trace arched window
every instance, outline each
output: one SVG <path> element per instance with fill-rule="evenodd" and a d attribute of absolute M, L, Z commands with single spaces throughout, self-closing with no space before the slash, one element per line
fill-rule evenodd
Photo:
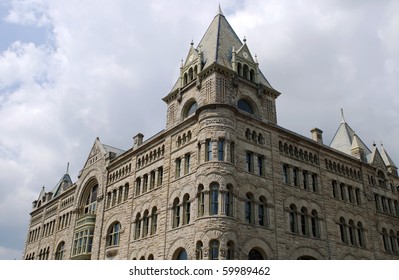
<path fill-rule="evenodd" d="M 342 242 L 347 244 L 348 243 L 347 232 L 347 225 L 345 220 L 342 216 L 340 219 L 340 225 L 339 223 L 340 230 L 341 240 Z"/>
<path fill-rule="evenodd" d="M 230 241 L 227 242 L 227 251 L 226 258 L 227 260 L 231 260 L 235 259 L 234 253 L 235 251 L 235 247 L 234 242 L 230 240 Z"/>
<path fill-rule="evenodd" d="M 210 243 L 209 248 L 210 246 L 209 253 L 209 259 L 212 260 L 218 260 L 219 258 L 219 241 L 214 239 L 215 240 L 211 240 Z"/>
<path fill-rule="evenodd" d="M 254 222 L 253 211 L 253 196 L 251 193 L 247 193 L 246 195 L 245 208 L 245 221 L 248 223 L 252 223 Z"/>
<path fill-rule="evenodd" d="M 267 211 L 267 202 L 265 197 L 261 196 L 259 199 L 258 212 L 258 222 L 260 226 L 268 226 Z"/>
<path fill-rule="evenodd" d="M 311 217 L 312 237 L 320 238 L 320 232 L 319 219 L 318 214 L 316 210 L 312 210 Z"/>
<path fill-rule="evenodd" d="M 203 258 L 203 243 L 201 241 L 197 241 L 196 246 L 196 259 L 198 260 L 202 260 Z"/>
<path fill-rule="evenodd" d="M 295 205 L 293 204 L 291 204 L 289 210 L 289 216 L 290 230 L 292 233 L 296 233 L 298 232 L 297 219 L 297 210 Z"/>
<path fill-rule="evenodd" d="M 356 245 L 356 239 L 355 230 L 355 226 L 353 220 L 349 220 L 349 240 L 351 245 Z"/>
<path fill-rule="evenodd" d="M 205 205 L 205 196 L 204 189 L 203 185 L 199 185 L 198 190 L 198 217 L 202 217 L 204 215 Z"/>
<path fill-rule="evenodd" d="M 121 224 L 118 222 L 114 222 L 110 227 L 108 232 L 106 245 L 109 246 L 117 246 L 119 245 L 120 237 Z"/>
<path fill-rule="evenodd" d="M 148 260 L 154 260 L 154 258 L 153 254 L 151 254 L 148 256 Z"/>
<path fill-rule="evenodd" d="M 227 190 L 224 195 L 225 211 L 226 216 L 233 216 L 233 188 L 231 185 L 227 185 Z"/>
<path fill-rule="evenodd" d="M 250 73 L 250 78 L 249 76 L 250 81 L 255 82 L 255 71 L 252 69 L 251 68 L 249 75 Z"/>
<path fill-rule="evenodd" d="M 175 198 L 173 204 L 172 210 L 173 214 L 173 225 L 172 223 L 173 228 L 178 227 L 180 224 L 180 211 L 179 198 Z"/>
<path fill-rule="evenodd" d="M 308 217 L 308 210 L 304 207 L 302 207 L 301 210 L 301 231 L 303 235 L 309 235 Z"/>
<path fill-rule="evenodd" d="M 140 213 L 137 213 L 135 221 L 135 232 L 134 239 L 139 239 L 141 234 L 141 217 Z"/>
<path fill-rule="evenodd" d="M 237 72 L 239 76 L 243 76 L 242 69 L 242 65 L 243 64 L 239 63 L 237 65 Z"/>
<path fill-rule="evenodd" d="M 94 214 L 96 209 L 97 195 L 98 186 L 96 183 L 96 185 L 92 187 L 87 196 L 84 208 L 84 214 Z"/>
<path fill-rule="evenodd" d="M 212 183 L 210 187 L 210 215 L 217 215 L 218 213 L 218 208 L 219 190 L 219 185 L 216 183 Z"/>
<path fill-rule="evenodd" d="M 63 260 L 64 256 L 64 251 L 65 243 L 66 242 L 62 241 L 58 244 L 56 251 L 55 258 L 57 260 Z"/>
<path fill-rule="evenodd" d="M 241 99 L 240 99 L 237 104 L 238 109 L 239 109 L 248 113 L 253 114 L 254 112 L 253 108 L 252 107 L 248 101 Z"/>
<path fill-rule="evenodd" d="M 357 230 L 359 246 L 364 247 L 365 247 L 365 241 L 364 230 L 363 226 L 361 222 L 358 222 L 357 225 Z"/>
<path fill-rule="evenodd" d="M 155 207 L 153 207 L 151 214 L 151 234 L 155 234 L 157 230 L 157 217 L 158 219 L 157 208 Z"/>
<path fill-rule="evenodd" d="M 176 259 L 179 260 L 187 260 L 188 258 L 187 253 L 185 249 L 181 249 L 179 253 L 178 254 Z"/>
<path fill-rule="evenodd" d="M 391 247 L 390 242 L 387 231 L 384 227 L 382 230 L 382 234 L 383 240 L 384 250 L 387 252 L 391 252 Z"/>
<path fill-rule="evenodd" d="M 190 221 L 190 202 L 189 200 L 190 198 L 188 194 L 185 194 L 183 198 L 183 214 L 184 212 L 183 220 L 183 224 L 188 224 Z"/>
<path fill-rule="evenodd" d="M 149 217 L 149 211 L 147 210 L 144 211 L 143 220 L 143 231 L 142 236 L 145 237 L 148 235 L 149 231 L 150 224 Z"/>
<path fill-rule="evenodd" d="M 248 65 L 244 64 L 243 71 L 243 76 L 245 79 L 249 79 L 249 69 Z"/>
<path fill-rule="evenodd" d="M 194 114 L 198 108 L 198 106 L 197 102 L 193 101 L 187 105 L 185 110 L 184 113 L 183 118 L 186 118 Z"/>
<path fill-rule="evenodd" d="M 264 259 L 263 255 L 258 251 L 260 250 L 255 249 L 251 249 L 248 255 L 248 259 L 251 260 L 264 260 Z"/>

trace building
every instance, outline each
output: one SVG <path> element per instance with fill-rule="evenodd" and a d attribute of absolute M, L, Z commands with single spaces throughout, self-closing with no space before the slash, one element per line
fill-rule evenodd
<path fill-rule="evenodd" d="M 141 133 L 136 135 L 130 149 L 125 151 L 106 145 L 96 139 L 76 182 L 72 181 L 67 171 L 51 191 L 42 190 L 33 206 L 23 259 L 328 259 L 399 259 L 399 180 L 396 166 L 383 146 L 368 148 L 343 118 L 330 145 L 323 144 L 322 130 L 316 128 L 311 131 L 311 139 L 278 126 L 276 100 L 281 93 L 272 87 L 261 71 L 256 58 L 251 53 L 245 40 L 240 41 L 220 9 L 196 48 L 192 44 L 182 65 L 178 81 L 163 99 L 167 106 L 166 129 L 145 140 Z"/>

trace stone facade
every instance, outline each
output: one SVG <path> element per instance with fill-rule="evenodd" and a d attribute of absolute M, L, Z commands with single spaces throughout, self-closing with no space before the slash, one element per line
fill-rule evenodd
<path fill-rule="evenodd" d="M 280 93 L 270 86 L 244 41 L 239 40 L 221 11 L 218 12 L 197 48 L 191 46 L 186 60 L 181 67 L 181 75 L 172 90 L 163 100 L 167 106 L 166 129 L 144 141 L 143 134 L 136 134 L 131 149 L 124 151 L 102 144 L 98 137 L 75 183 L 66 173 L 51 192 L 42 191 L 34 203 L 23 258 L 28 259 L 368 259 L 399 259 L 399 201 L 397 168 L 383 147 L 369 150 L 343 119 L 330 146 L 324 144 L 321 129 L 312 129 L 312 138 L 304 137 L 277 125 L 276 100 Z"/>

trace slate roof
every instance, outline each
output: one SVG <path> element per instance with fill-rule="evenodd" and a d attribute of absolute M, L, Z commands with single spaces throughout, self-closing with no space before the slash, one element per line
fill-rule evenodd
<path fill-rule="evenodd" d="M 247 47 L 246 42 L 243 43 L 239 38 L 227 20 L 219 7 L 218 12 L 210 24 L 195 50 L 197 53 L 202 52 L 202 57 L 203 69 L 207 68 L 215 63 L 229 69 L 232 69 L 232 53 L 233 49 L 237 52 L 245 46 Z M 267 87 L 272 88 L 272 87 L 261 71 L 259 69 L 259 82 Z M 175 84 L 171 92 L 175 91 L 180 85 L 179 79 Z M 189 52 L 192 52 L 191 47 Z"/>

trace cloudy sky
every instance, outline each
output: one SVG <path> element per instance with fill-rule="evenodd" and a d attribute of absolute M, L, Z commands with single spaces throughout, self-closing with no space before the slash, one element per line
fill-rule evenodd
<path fill-rule="evenodd" d="M 278 124 L 305 136 L 310 136 L 310 129 L 317 127 L 324 131 L 324 143 L 329 144 L 341 120 L 340 108 L 344 108 L 346 120 L 368 146 L 381 142 L 394 160 L 399 165 L 399 116 L 399 1 L 335 0 L 318 1 L 304 0 L 201 0 L 104 1 L 100 0 L 0 0 L 0 185 L 2 193 L 0 197 L 0 259 L 21 259 L 26 236 L 31 202 L 37 198 L 42 187 L 50 191 L 64 173 L 69 161 L 71 178 L 75 181 L 97 135 L 103 143 L 123 149 L 131 148 L 133 136 L 140 132 L 147 138 L 165 128 L 166 107 L 161 98 L 168 94 L 178 77 L 180 62 L 186 56 L 192 40 L 196 46 L 216 13 L 220 2 L 224 14 L 240 38 L 245 38 L 253 55 L 257 55 L 261 69 L 272 85 L 283 94 L 277 100 Z"/>

